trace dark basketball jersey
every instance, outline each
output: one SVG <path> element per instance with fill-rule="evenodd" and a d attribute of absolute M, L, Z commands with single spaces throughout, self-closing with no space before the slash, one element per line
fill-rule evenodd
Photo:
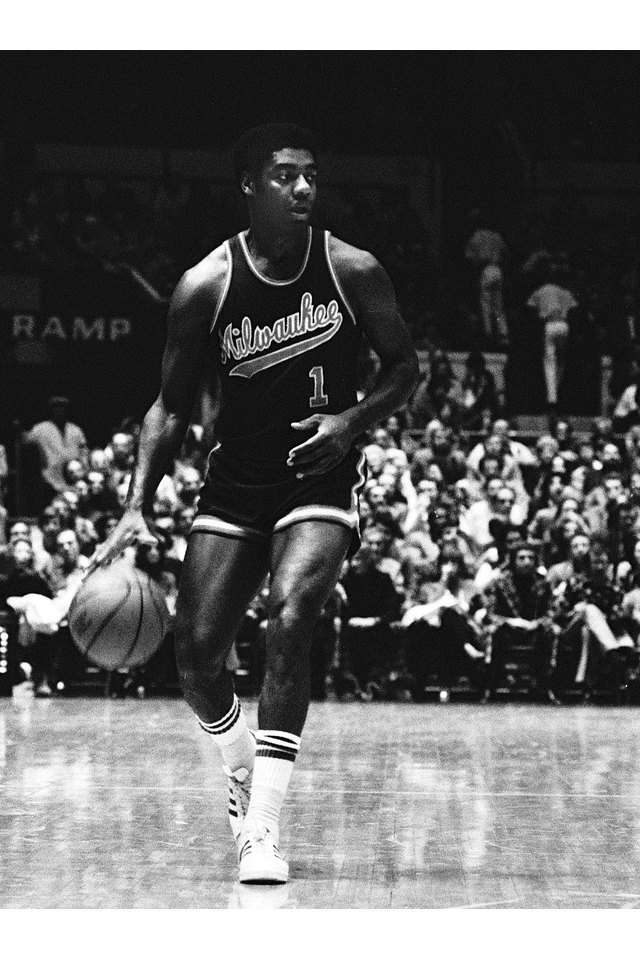
<path fill-rule="evenodd" d="M 306 254 L 297 276 L 282 282 L 261 276 L 252 262 L 242 233 L 225 242 L 228 271 L 224 291 L 211 326 L 211 344 L 221 383 L 221 407 L 215 429 L 221 455 L 261 463 L 272 479 L 279 466 L 290 477 L 286 461 L 289 450 L 312 435 L 291 429 L 291 422 L 302 421 L 314 413 L 337 414 L 356 403 L 356 364 L 360 335 L 355 316 L 345 298 L 329 257 L 329 232 L 310 228 Z"/>

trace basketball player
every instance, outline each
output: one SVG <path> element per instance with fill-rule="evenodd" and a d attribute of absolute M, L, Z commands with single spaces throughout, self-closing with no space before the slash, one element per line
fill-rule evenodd
<path fill-rule="evenodd" d="M 414 390 L 419 373 L 415 350 L 398 311 L 390 280 L 374 257 L 308 225 L 317 189 L 316 149 L 311 133 L 293 125 L 270 124 L 245 133 L 235 152 L 235 175 L 248 203 L 250 230 L 226 241 L 180 279 L 170 305 L 160 393 L 144 419 L 139 452 L 123 516 L 117 528 L 92 558 L 92 567 L 116 557 L 130 541 L 148 542 L 152 537 L 143 517 L 168 464 L 179 450 L 190 419 L 201 376 L 212 369 L 219 383 L 221 403 L 209 465 L 182 570 L 175 627 L 176 657 L 184 696 L 210 740 L 219 746 L 230 789 L 229 817 L 237 844 L 241 882 L 282 883 L 288 880 L 288 866 L 278 851 L 279 819 L 309 705 L 310 647 L 316 618 L 335 586 L 344 560 L 358 545 L 358 493 L 364 481 L 363 457 L 355 443 L 363 432 L 394 412 Z M 270 577 L 265 676 L 258 709 L 258 730 L 251 734 L 224 663 L 245 611 L 268 573 Z M 381 371 L 368 397 L 356 402 L 356 358 L 362 333 L 381 359 Z"/>

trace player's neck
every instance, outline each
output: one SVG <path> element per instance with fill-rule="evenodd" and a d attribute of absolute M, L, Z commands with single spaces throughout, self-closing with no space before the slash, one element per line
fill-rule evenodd
<path fill-rule="evenodd" d="M 305 255 L 308 241 L 308 224 L 295 225 L 297 229 L 280 233 L 275 231 L 271 225 L 262 224 L 254 221 L 247 232 L 246 240 L 249 251 L 253 260 L 266 265 L 272 265 L 277 271 L 285 267 L 290 267 L 294 273 Z"/>

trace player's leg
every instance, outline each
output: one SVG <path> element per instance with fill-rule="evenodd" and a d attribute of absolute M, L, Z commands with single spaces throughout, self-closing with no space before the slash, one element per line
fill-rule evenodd
<path fill-rule="evenodd" d="M 255 741 L 247 726 L 243 711 L 234 691 L 231 675 L 225 669 L 225 661 L 248 606 L 261 584 L 267 571 L 268 549 L 266 544 L 222 537 L 214 533 L 194 531 L 190 538 L 182 569 L 176 614 L 175 633 L 176 660 L 181 684 L 185 699 L 194 712 L 217 756 L 221 755 L 225 772 L 229 778 L 229 816 L 234 837 L 238 836 L 248 804 L 255 753 Z"/>
<path fill-rule="evenodd" d="M 213 533 L 197 531 L 191 534 L 182 569 L 176 610 L 175 631 L 176 658 L 181 685 L 187 702 L 201 720 L 208 724 L 214 722 L 232 705 L 233 686 L 224 669 L 225 661 L 248 606 L 263 581 L 267 571 L 268 554 L 266 545 L 239 539 L 226 538 Z"/>
<path fill-rule="evenodd" d="M 273 535 L 271 555 L 271 583 L 268 614 L 265 673 L 259 707 L 256 755 L 251 798 L 239 844 L 240 860 L 240 881 L 245 882 L 285 882 L 288 876 L 288 868 L 277 851 L 280 813 L 291 775 L 309 705 L 310 689 L 310 652 L 315 623 L 339 576 L 352 538 L 349 527 L 317 520 L 310 520 L 291 525 Z"/>

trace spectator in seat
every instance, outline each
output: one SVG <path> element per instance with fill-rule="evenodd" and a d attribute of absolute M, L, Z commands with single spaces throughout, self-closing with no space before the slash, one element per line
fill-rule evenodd
<path fill-rule="evenodd" d="M 12 573 L 15 568 L 15 560 L 13 546 L 19 540 L 31 543 L 31 525 L 27 519 L 19 518 L 14 518 L 7 526 L 8 539 L 3 546 L 0 547 L 0 576 L 7 576 Z"/>
<path fill-rule="evenodd" d="M 196 507 L 203 481 L 202 477 L 196 467 L 182 467 L 175 478 L 175 488 L 178 499 L 178 506 Z"/>
<path fill-rule="evenodd" d="M 110 482 L 115 490 L 123 480 L 130 477 L 133 467 L 135 455 L 135 439 L 132 433 L 118 430 L 114 432 L 108 445 L 105 449 L 105 453 L 110 469 Z"/>
<path fill-rule="evenodd" d="M 513 510 L 515 502 L 515 493 L 511 488 L 506 486 L 500 476 L 489 476 L 484 487 L 484 494 L 483 498 L 471 504 L 469 508 L 461 513 L 459 524 L 460 531 L 478 555 L 495 542 L 489 526 L 491 520 L 495 518 L 506 524 L 518 522 Z"/>
<path fill-rule="evenodd" d="M 397 666 L 400 654 L 397 635 L 391 628 L 391 624 L 399 620 L 403 596 L 395 587 L 392 576 L 379 568 L 382 560 L 382 541 L 365 531 L 362 547 L 351 561 L 341 581 L 346 595 L 346 603 L 342 633 L 346 666 L 357 681 L 360 694 L 364 699 L 380 698 L 384 697 L 389 675 Z"/>
<path fill-rule="evenodd" d="M 181 505 L 176 510 L 173 517 L 174 523 L 173 542 L 168 554 L 182 563 L 186 552 L 188 540 L 188 536 L 196 514 L 196 509 L 192 506 Z"/>
<path fill-rule="evenodd" d="M 7 600 L 12 597 L 24 597 L 30 594 L 37 594 L 51 599 L 52 595 L 49 584 L 45 578 L 35 570 L 33 546 L 28 538 L 15 538 L 10 547 L 13 561 L 11 572 L 6 576 L 0 577 L 0 608 L 8 608 Z M 53 657 L 55 649 L 54 639 L 51 635 L 37 632 L 32 629 L 24 617 L 20 617 L 18 629 L 18 642 L 21 649 L 20 658 L 31 665 L 35 695 L 39 697 L 50 697 L 52 692 L 49 680 L 52 673 Z"/>
<path fill-rule="evenodd" d="M 89 558 L 81 553 L 80 543 L 74 530 L 63 528 L 56 538 L 56 551 L 53 558 L 53 566 L 51 578 L 51 585 L 53 596 L 57 601 L 62 614 L 59 623 L 59 629 L 52 639 L 56 641 L 55 646 L 53 669 L 53 677 L 49 677 L 52 685 L 62 693 L 73 672 L 72 664 L 78 661 L 78 655 L 70 635 L 66 614 L 76 593 L 81 586 L 85 572 L 89 564 Z"/>
<path fill-rule="evenodd" d="M 462 397 L 461 386 L 454 372 L 448 356 L 443 351 L 436 351 L 431 359 L 429 376 L 419 384 L 410 401 L 410 410 L 413 428 L 423 428 L 432 420 L 437 419 L 445 425 L 457 426 L 459 421 Z"/>
<path fill-rule="evenodd" d="M 604 477 L 602 486 L 604 494 L 604 502 L 591 501 L 591 505 L 584 507 L 583 515 L 593 539 L 601 543 L 611 559 L 617 562 L 622 559 L 622 542 L 621 509 L 628 502 L 621 475 L 614 473 L 609 473 Z"/>
<path fill-rule="evenodd" d="M 583 549 L 578 559 L 572 543 L 571 575 L 563 579 L 554 590 L 555 600 L 554 620 L 560 629 L 557 647 L 557 682 L 568 679 L 583 692 L 584 699 L 589 700 L 597 681 L 608 676 L 618 687 L 624 684 L 627 671 L 637 666 L 638 656 L 632 639 L 627 632 L 622 607 L 624 592 L 614 582 L 613 566 L 601 549 L 591 546 L 585 556 Z"/>
<path fill-rule="evenodd" d="M 555 702 L 556 698 L 550 688 L 550 680 L 553 664 L 555 634 L 551 617 L 551 591 L 546 577 L 538 569 L 539 558 L 536 545 L 522 540 L 512 548 L 508 568 L 489 584 L 485 592 L 486 626 L 490 651 L 488 659 L 487 691 L 485 699 L 490 697 L 506 664 L 510 645 L 521 636 L 528 636 L 532 641 L 534 659 L 533 663 L 534 679 L 531 692 L 546 701 Z"/>
<path fill-rule="evenodd" d="M 631 427 L 626 433 L 624 439 L 624 443 L 626 458 L 630 471 L 636 472 L 640 479 L 640 425 L 636 425 Z"/>
<path fill-rule="evenodd" d="M 487 425 L 495 416 L 499 408 L 499 400 L 494 376 L 487 368 L 484 354 L 477 348 L 468 353 L 461 383 L 462 392 L 460 425 L 464 430 L 475 431 L 486 429 Z"/>
<path fill-rule="evenodd" d="M 438 562 L 438 580 L 424 582 L 421 589 L 422 603 L 406 603 L 402 623 L 405 632 L 404 643 L 404 664 L 415 681 L 415 690 L 423 692 L 429 676 L 435 676 L 446 693 L 462 675 L 468 675 L 476 661 L 484 659 L 480 632 L 472 618 L 473 605 L 477 592 L 472 575 L 455 545 L 444 544 Z"/>
<path fill-rule="evenodd" d="M 86 479 L 87 473 L 85 462 L 77 458 L 72 458 L 63 464 L 63 478 L 66 485 L 66 489 L 76 490 L 76 486 L 78 481 Z"/>
<path fill-rule="evenodd" d="M 90 470 L 87 474 L 88 493 L 85 506 L 88 518 L 95 518 L 96 514 L 112 511 L 116 511 L 118 508 L 117 492 L 108 484 L 107 477 L 103 471 L 99 470 Z"/>

